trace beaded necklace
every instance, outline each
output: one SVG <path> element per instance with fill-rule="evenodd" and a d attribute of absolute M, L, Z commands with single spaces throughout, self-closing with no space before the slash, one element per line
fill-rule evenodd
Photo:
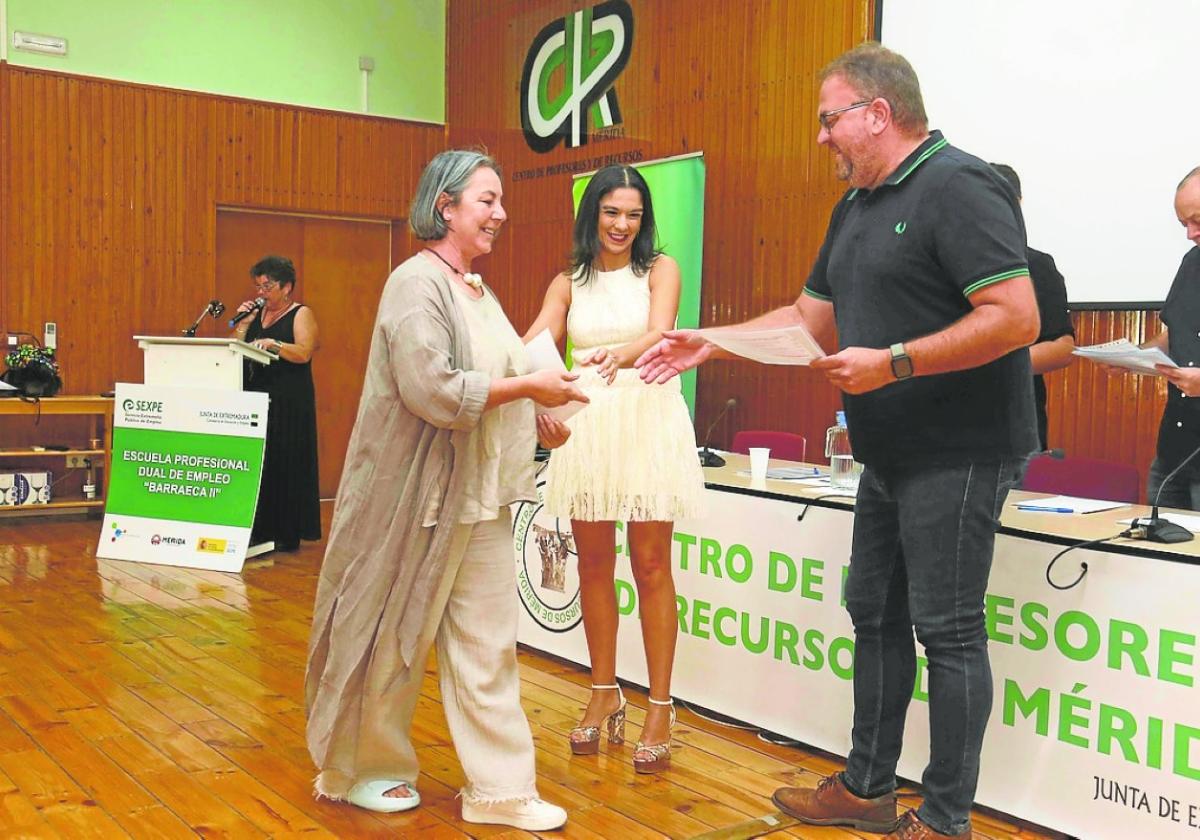
<path fill-rule="evenodd" d="M 467 272 L 465 273 L 456 267 L 438 253 L 430 248 L 425 248 L 427 252 L 432 254 L 448 267 L 453 272 L 460 277 L 472 288 L 476 290 L 480 290 L 482 286 L 482 279 L 480 274 Z"/>

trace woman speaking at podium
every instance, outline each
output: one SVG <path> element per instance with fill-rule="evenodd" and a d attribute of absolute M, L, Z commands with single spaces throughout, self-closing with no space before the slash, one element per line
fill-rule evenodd
<path fill-rule="evenodd" d="M 295 551 L 301 540 L 318 540 L 321 536 L 319 501 L 316 419 L 314 389 L 310 361 L 319 343 L 318 327 L 311 309 L 292 299 L 296 281 L 295 269 L 291 260 L 280 256 L 265 256 L 250 269 L 257 300 L 245 300 L 238 308 L 239 314 L 258 310 L 254 317 L 243 318 L 233 335 L 278 357 L 269 365 L 246 362 L 246 390 L 264 392 L 270 396 L 262 478 L 250 544 L 254 545 L 273 540 L 277 551 Z"/>

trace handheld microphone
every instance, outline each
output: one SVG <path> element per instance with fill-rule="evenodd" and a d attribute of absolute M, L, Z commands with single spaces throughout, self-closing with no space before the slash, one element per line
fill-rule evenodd
<path fill-rule="evenodd" d="M 263 308 L 265 304 L 265 299 L 261 297 L 257 297 L 254 301 L 254 306 L 250 309 L 239 313 L 227 323 L 231 329 L 246 318 L 252 315 L 257 311 Z"/>
<path fill-rule="evenodd" d="M 1178 543 L 1194 540 L 1193 534 L 1189 530 L 1159 517 L 1159 502 L 1163 490 L 1173 477 L 1200 452 L 1199 446 L 1163 479 L 1155 496 L 1150 518 L 1135 518 L 1131 523 L 1130 530 L 1135 532 L 1135 538 L 1161 543 Z"/>
<path fill-rule="evenodd" d="M 721 410 L 708 428 L 704 439 L 705 441 L 703 448 L 699 455 L 701 465 L 707 467 L 720 467 L 726 464 L 725 459 L 710 451 L 711 435 L 718 424 L 729 411 L 737 406 L 738 401 L 736 397 L 731 397 L 725 403 Z"/>

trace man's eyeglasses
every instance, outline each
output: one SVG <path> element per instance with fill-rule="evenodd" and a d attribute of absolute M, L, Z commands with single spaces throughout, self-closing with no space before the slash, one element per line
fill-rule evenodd
<path fill-rule="evenodd" d="M 827 132 L 831 132 L 837 121 L 837 117 L 846 112 L 868 106 L 874 101 L 872 100 L 863 100 L 841 108 L 819 113 L 818 120 L 821 127 Z"/>

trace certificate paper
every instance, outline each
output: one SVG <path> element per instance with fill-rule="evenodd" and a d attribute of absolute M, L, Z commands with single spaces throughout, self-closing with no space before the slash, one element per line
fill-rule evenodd
<path fill-rule="evenodd" d="M 1017 509 L 1036 512 L 1050 512 L 1086 514 L 1109 510 L 1127 506 L 1126 503 L 1060 495 L 1047 498 L 1025 499 L 1012 504 Z"/>
<path fill-rule="evenodd" d="M 526 359 L 531 372 L 549 369 L 562 372 L 567 370 L 548 329 L 545 329 L 525 345 Z M 573 400 L 563 405 L 551 408 L 535 402 L 535 414 L 547 414 L 563 423 L 585 407 L 585 403 Z"/>
<path fill-rule="evenodd" d="M 1141 348 L 1125 339 L 1121 339 L 1107 343 L 1077 348 L 1072 353 L 1096 362 L 1129 369 L 1136 372 L 1159 376 L 1163 375 L 1153 366 L 1160 364 L 1170 367 L 1179 367 L 1176 363 L 1158 348 Z"/>
<path fill-rule="evenodd" d="M 784 365 L 808 365 L 812 360 L 826 356 L 819 345 L 803 325 L 798 324 L 788 327 L 758 330 L 715 328 L 698 330 L 698 334 L 708 341 L 735 355 L 767 364 Z"/>

